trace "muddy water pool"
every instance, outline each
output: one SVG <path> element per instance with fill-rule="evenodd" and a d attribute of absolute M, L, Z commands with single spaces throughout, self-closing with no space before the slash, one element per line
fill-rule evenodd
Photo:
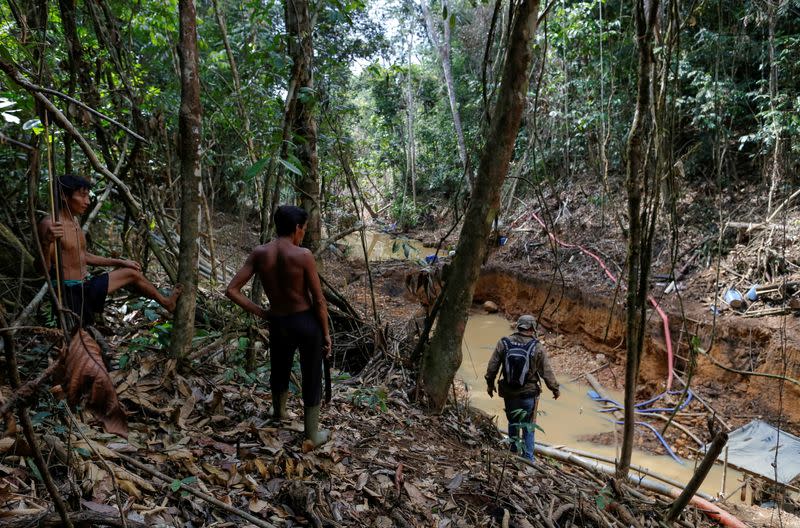
<path fill-rule="evenodd" d="M 366 238 L 367 254 L 370 260 L 377 261 L 396 259 L 405 259 L 418 261 L 423 260 L 430 255 L 436 254 L 436 248 L 426 246 L 419 241 L 413 239 L 397 237 L 381 232 L 367 231 L 365 234 Z M 343 239 L 344 244 L 348 247 L 350 258 L 363 259 L 363 251 L 359 233 L 352 233 Z M 439 255 L 446 255 L 448 251 L 440 250 Z"/>
<path fill-rule="evenodd" d="M 613 432 L 614 426 L 607 416 L 598 412 L 599 407 L 588 395 L 589 386 L 576 383 L 566 383 L 561 374 L 555 373 L 561 385 L 559 401 L 553 400 L 551 393 L 545 388 L 539 403 L 537 424 L 543 429 L 536 431 L 536 441 L 556 447 L 563 446 L 613 458 L 617 457 L 617 447 L 594 444 L 581 439 L 595 434 Z M 512 332 L 509 321 L 501 316 L 475 313 L 471 315 L 467 324 L 463 348 L 463 361 L 457 375 L 469 389 L 471 405 L 497 418 L 498 427 L 506 431 L 507 423 L 503 409 L 503 400 L 498 395 L 491 399 L 486 392 L 485 373 L 487 363 L 498 340 Z M 684 460 L 682 465 L 667 456 L 657 456 L 634 450 L 632 463 L 643 467 L 655 473 L 684 483 L 689 481 L 695 468 L 695 460 Z M 710 495 L 717 495 L 721 490 L 723 467 L 718 464 L 711 471 L 700 489 Z M 729 494 L 741 485 L 742 475 L 728 467 L 725 493 Z M 622 401 L 623 394 L 608 391 L 615 400 Z M 621 428 L 618 439 L 621 443 Z"/>

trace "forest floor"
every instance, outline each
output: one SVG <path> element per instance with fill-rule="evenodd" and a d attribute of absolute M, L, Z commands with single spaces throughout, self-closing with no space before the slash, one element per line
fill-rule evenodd
<path fill-rule="evenodd" d="M 44 442 L 51 472 L 72 509 L 115 526 L 122 508 L 129 526 L 546 526 L 656 526 L 671 499 L 613 484 L 594 472 L 539 456 L 534 467 L 511 455 L 491 419 L 470 409 L 462 392 L 440 417 L 424 413 L 414 401 L 415 369 L 409 360 L 415 316 L 419 321 L 421 300 L 406 289 L 406 277 L 419 275 L 423 268 L 412 261 L 371 262 L 376 305 L 382 324 L 377 333 L 389 338 L 384 352 L 373 355 L 356 376 L 338 373 L 332 402 L 324 409 L 322 422 L 333 430 L 333 440 L 315 452 L 303 450 L 299 397 L 290 398 L 295 419 L 281 424 L 272 422 L 267 368 L 262 361 L 253 375 L 239 367 L 246 348 L 237 312 L 222 310 L 218 323 L 198 337 L 191 369 L 180 374 L 162 346 L 169 327 L 149 305 L 119 294 L 109 304 L 104 331 L 108 340 L 113 381 L 129 415 L 130 435 L 126 441 L 101 431 L 89 414 L 66 415 L 62 404 L 45 393 L 32 416 L 36 432 Z M 794 314 L 746 316 L 763 309 L 783 308 L 797 294 L 786 288 L 779 302 L 762 299 L 736 311 L 718 300 L 726 288 L 799 280 L 798 214 L 793 213 L 780 226 L 721 235 L 689 223 L 681 226 L 681 248 L 670 250 L 658 236 L 654 269 L 666 277 L 674 267 L 680 296 L 661 294 L 671 280 L 655 276 L 653 291 L 671 317 L 677 353 L 686 355 L 688 334 L 703 335 L 709 325 L 720 335 L 711 351 L 716 360 L 744 370 L 739 355 L 744 349 L 749 371 L 766 372 L 780 362 L 789 376 L 797 377 L 797 318 Z M 571 246 L 554 251 L 528 203 L 500 233 L 508 242 L 493 246 L 475 298 L 493 301 L 511 319 L 526 311 L 539 314 L 543 338 L 560 378 L 574 378 L 608 363 L 596 374 L 603 386 L 619 387 L 624 376 L 624 351 L 599 334 L 616 310 L 615 289 L 593 258 Z M 699 358 L 692 387 L 734 427 L 756 416 L 771 420 L 794 413 L 799 401 L 793 388 L 770 388 L 746 375 L 722 371 L 704 356 Z M 0 526 L 24 526 L 41 519 L 60 526 L 31 459 L 31 449 L 17 427 L 10 422 L 0 442 Z M 578 193 L 549 206 L 558 212 L 555 230 L 565 243 L 578 244 L 600 256 L 617 276 L 626 251 L 608 211 L 600 211 Z M 327 254 L 322 273 L 367 322 L 373 318 L 365 264 Z M 58 340 L 32 331 L 20 331 L 17 339 L 24 380 L 44 369 L 48 348 Z M 255 241 L 245 222 L 231 222 L 217 232 L 221 240 L 236 241 L 218 246 L 218 256 L 236 268 Z M 750 526 L 800 526 L 799 518 L 770 509 L 725 505 Z M 642 395 L 663 389 L 664 371 L 657 324 L 641 377 Z M 540 314 L 537 304 L 556 267 L 564 299 L 559 309 Z M 681 526 L 705 526 L 713 523 L 691 506 L 680 519 Z M 223 305 L 222 286 L 203 284 L 206 303 Z M 446 228 L 405 234 L 434 246 Z M 716 262 L 709 247 L 721 241 L 730 249 Z M 210 495 L 230 507 L 227 511 L 195 493 Z M 676 318 L 694 322 L 684 337 Z M 335 337 L 342 348 L 350 337 L 344 332 Z M 701 432 L 702 418 L 688 424 Z M 639 446 L 659 451 L 641 437 Z M 788 427 L 795 432 L 799 420 L 789 420 Z M 152 477 L 152 468 L 162 472 L 163 478 Z M 777 408 L 775 394 L 786 395 Z M 2 398 L 13 395 L 4 385 Z M 132 464 L 130 457 L 150 468 Z"/>

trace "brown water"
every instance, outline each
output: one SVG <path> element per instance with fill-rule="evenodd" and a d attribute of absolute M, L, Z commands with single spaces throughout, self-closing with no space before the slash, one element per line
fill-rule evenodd
<path fill-rule="evenodd" d="M 536 430 L 536 441 L 556 447 L 563 446 L 613 458 L 617 458 L 617 447 L 594 444 L 578 439 L 585 436 L 614 431 L 614 427 L 604 413 L 595 412 L 600 407 L 588 397 L 587 392 L 591 387 L 575 383 L 565 383 L 556 371 L 561 387 L 559 400 L 553 400 L 551 393 L 546 388 L 539 403 L 539 411 L 537 423 L 544 431 Z M 496 395 L 493 399 L 487 395 L 484 377 L 487 363 L 498 340 L 512 331 L 509 322 L 500 315 L 473 314 L 467 324 L 463 348 L 463 361 L 457 375 L 469 387 L 472 406 L 498 418 L 498 426 L 505 431 L 507 427 L 502 398 Z M 684 460 L 683 466 L 667 456 L 657 456 L 634 450 L 632 463 L 643 467 L 657 474 L 685 483 L 691 478 L 695 465 L 695 460 Z M 722 466 L 718 464 L 712 469 L 700 489 L 712 496 L 720 493 L 722 480 Z M 741 473 L 728 468 L 726 482 L 726 495 L 740 486 L 742 481 Z M 623 394 L 607 391 L 615 400 L 622 401 Z M 732 500 L 738 501 L 738 493 Z"/>
<path fill-rule="evenodd" d="M 394 237 L 386 233 L 367 231 L 365 234 L 366 238 L 367 254 L 370 260 L 375 261 L 391 260 L 393 259 L 424 260 L 426 256 L 436 254 L 436 248 L 426 246 L 419 241 L 407 238 Z M 363 251 L 359 233 L 353 233 L 343 238 L 343 242 L 348 246 L 349 253 L 352 258 L 363 259 Z M 439 255 L 446 255 L 448 251 L 440 250 Z"/>

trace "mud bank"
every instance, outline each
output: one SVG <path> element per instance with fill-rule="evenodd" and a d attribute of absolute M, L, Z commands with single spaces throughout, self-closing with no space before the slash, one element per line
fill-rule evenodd
<path fill-rule="evenodd" d="M 544 327 L 578 342 L 590 352 L 604 354 L 614 363 L 623 364 L 625 355 L 624 299 L 620 292 L 614 300 L 614 292 L 591 292 L 567 280 L 526 276 L 494 266 L 484 268 L 476 287 L 474 302 L 494 301 L 503 312 L 513 315 L 533 313 Z M 782 375 L 797 380 L 800 372 L 800 351 L 798 318 L 793 316 L 749 319 L 734 315 L 713 317 L 711 311 L 701 306 L 685 306 L 683 311 L 662 301 L 662 307 L 668 314 L 675 357 L 675 370 L 682 375 L 687 369 L 690 339 L 697 335 L 701 347 L 708 350 L 715 361 L 729 368 L 747 373 Z M 691 386 L 710 401 L 733 428 L 759 416 L 796 434 L 800 433 L 800 386 L 774 378 L 735 373 L 717 366 L 707 357 L 699 355 Z M 661 319 L 651 310 L 648 322 L 639 380 L 639 393 L 644 396 L 663 391 L 667 376 L 665 337 Z"/>

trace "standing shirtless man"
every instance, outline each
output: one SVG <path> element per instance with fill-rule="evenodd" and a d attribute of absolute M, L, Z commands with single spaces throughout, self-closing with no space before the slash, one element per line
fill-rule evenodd
<path fill-rule="evenodd" d="M 107 295 L 123 287 L 130 289 L 148 298 L 153 299 L 170 312 L 174 311 L 177 299 L 181 292 L 180 285 L 174 288 L 170 296 L 166 297 L 142 274 L 140 264 L 135 261 L 102 257 L 89 253 L 86 249 L 86 238 L 76 217 L 85 213 L 90 203 L 89 191 L 91 186 L 89 180 L 68 174 L 59 178 L 57 184 L 62 205 L 56 222 L 48 215 L 37 225 L 44 258 L 44 267 L 49 270 L 51 280 L 55 280 L 55 239 L 61 239 L 61 276 L 63 295 L 62 305 L 80 317 L 79 326 L 88 326 L 94 322 L 94 314 L 102 312 Z M 118 269 L 93 276 L 89 275 L 87 266 L 112 266 Z"/>
<path fill-rule="evenodd" d="M 250 253 L 242 267 L 232 279 L 226 290 L 226 296 L 246 311 L 269 321 L 271 360 L 270 384 L 273 398 L 273 416 L 278 420 L 287 418 L 286 406 L 288 397 L 289 381 L 295 349 L 299 348 L 304 409 L 305 436 L 316 446 L 328 441 L 329 431 L 319 429 L 319 416 L 322 391 L 322 359 L 330 354 L 332 345 L 328 323 L 328 313 L 313 254 L 307 249 L 299 247 L 304 237 L 308 216 L 307 212 L 299 207 L 285 205 L 278 208 L 274 216 L 277 238 L 269 243 L 258 246 Z M 269 311 L 255 304 L 240 290 L 254 274 L 258 275 L 270 304 Z"/>

